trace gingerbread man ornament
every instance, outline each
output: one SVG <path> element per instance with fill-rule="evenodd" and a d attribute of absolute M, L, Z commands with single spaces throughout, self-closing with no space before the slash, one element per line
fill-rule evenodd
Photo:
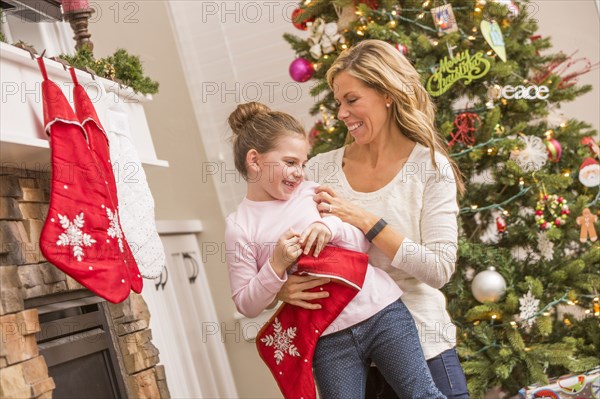
<path fill-rule="evenodd" d="M 595 242 L 598 238 L 594 225 L 598 218 L 596 215 L 592 214 L 589 208 L 585 208 L 582 213 L 583 214 L 576 219 L 577 224 L 581 226 L 580 239 L 581 242 L 586 242 L 589 236 L 590 241 Z"/>

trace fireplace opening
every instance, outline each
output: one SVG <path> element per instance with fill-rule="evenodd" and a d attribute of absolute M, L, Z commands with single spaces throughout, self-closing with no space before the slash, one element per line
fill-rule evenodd
<path fill-rule="evenodd" d="M 49 370 L 49 374 L 54 380 L 56 386 L 52 397 L 64 399 L 126 398 L 126 393 L 118 362 L 110 326 L 107 315 L 108 310 L 105 301 L 87 291 L 77 291 L 27 300 L 26 307 L 37 308 L 39 313 L 40 329 L 36 336 L 40 352 L 44 357 Z"/>

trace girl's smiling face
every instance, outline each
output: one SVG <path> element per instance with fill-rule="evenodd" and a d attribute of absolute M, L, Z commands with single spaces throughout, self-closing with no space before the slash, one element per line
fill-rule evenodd
<path fill-rule="evenodd" d="M 307 139 L 298 135 L 285 135 L 277 140 L 277 144 L 273 150 L 261 154 L 254 150 L 250 150 L 247 157 L 248 163 L 248 199 L 255 201 L 286 200 L 290 199 L 295 190 L 304 178 L 303 168 L 306 162 L 309 149 L 309 144 Z"/>

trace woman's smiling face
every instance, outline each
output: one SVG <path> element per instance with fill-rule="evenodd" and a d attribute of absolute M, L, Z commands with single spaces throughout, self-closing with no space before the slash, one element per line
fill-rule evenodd
<path fill-rule="evenodd" d="M 345 123 L 348 129 L 349 134 L 351 134 L 357 144 L 364 144 L 372 142 L 375 138 L 379 136 L 386 126 L 388 126 L 391 113 L 388 104 L 391 104 L 391 100 L 388 95 L 382 93 L 367 85 L 358 79 L 346 72 L 341 72 L 335 76 L 333 83 L 333 90 L 335 99 L 339 106 L 337 118 Z"/>

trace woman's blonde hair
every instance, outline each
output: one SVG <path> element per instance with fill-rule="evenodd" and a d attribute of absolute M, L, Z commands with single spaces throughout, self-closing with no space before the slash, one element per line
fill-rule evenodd
<path fill-rule="evenodd" d="M 247 152 L 254 148 L 259 153 L 266 153 L 272 150 L 277 146 L 277 142 L 280 137 L 289 135 L 306 137 L 303 126 L 299 121 L 289 114 L 277 111 L 273 111 L 267 106 L 261 103 L 255 102 L 248 102 L 250 103 L 241 104 L 229 115 L 228 122 L 234 134 L 232 138 L 233 144 L 233 151 L 235 167 L 246 181 L 248 177 L 246 161 Z"/>
<path fill-rule="evenodd" d="M 437 166 L 435 160 L 435 151 L 439 152 L 448 158 L 453 170 L 459 194 L 464 193 L 464 185 L 458 165 L 449 157 L 446 143 L 435 128 L 435 107 L 429 95 L 421 83 L 419 74 L 406 58 L 396 49 L 388 43 L 380 40 L 364 40 L 354 46 L 342 52 L 327 72 L 327 80 L 332 91 L 335 77 L 341 72 L 346 72 L 378 91 L 388 95 L 392 98 L 392 114 L 399 126 L 402 133 L 408 138 L 429 148 L 433 164 Z M 351 135 L 347 135 L 347 143 L 354 141 Z"/>

